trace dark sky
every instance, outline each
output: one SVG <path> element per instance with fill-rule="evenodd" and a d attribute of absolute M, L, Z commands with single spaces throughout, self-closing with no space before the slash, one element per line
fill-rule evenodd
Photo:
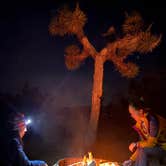
<path fill-rule="evenodd" d="M 72 0 L 65 1 L 59 0 L 35 1 L 27 0 L 21 2 L 17 1 L 12 1 L 6 0 L 4 4 L 0 3 L 0 42 L 1 40 L 0 48 L 0 81 L 0 92 L 13 92 L 21 88 L 27 80 L 32 86 L 39 86 L 44 91 L 50 92 L 59 97 L 63 95 L 63 100 L 66 101 L 65 105 L 75 104 L 76 105 L 80 105 L 89 104 L 91 99 L 91 95 L 93 68 L 93 62 L 91 59 L 87 59 L 84 64 L 77 70 L 72 72 L 67 70 L 64 63 L 64 51 L 65 47 L 75 41 L 73 37 L 67 37 L 63 38 L 50 36 L 48 31 L 48 27 L 50 20 L 56 13 L 57 9 L 66 4 L 73 8 L 77 1 L 80 3 L 80 8 L 87 14 L 88 20 L 84 30 L 89 39 L 97 49 L 102 49 L 104 41 L 101 34 L 106 31 L 109 26 L 113 25 L 117 28 L 119 28 L 124 18 L 124 13 L 135 10 L 141 13 L 146 23 L 150 24 L 153 23 L 153 31 L 158 34 L 162 33 L 163 37 L 162 42 L 158 48 L 148 55 L 139 57 L 137 56 L 138 59 L 134 59 L 141 65 L 140 77 L 145 71 L 153 71 L 157 72 L 161 70 L 165 70 L 165 37 L 166 27 L 164 19 L 165 5 L 159 1 L 152 2 L 143 0 L 112 0 L 114 1 L 103 0 L 98 2 L 94 0 Z M 104 87 L 105 100 L 110 101 L 110 96 L 119 92 L 125 92 L 129 81 L 125 78 L 121 77 L 119 73 L 114 69 L 112 64 L 109 62 L 105 64 Z"/>

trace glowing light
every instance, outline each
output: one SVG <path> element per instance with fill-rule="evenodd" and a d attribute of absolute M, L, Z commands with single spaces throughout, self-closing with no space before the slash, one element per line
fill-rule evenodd
<path fill-rule="evenodd" d="M 117 166 L 113 163 L 111 163 L 111 166 Z"/>
<path fill-rule="evenodd" d="M 28 125 L 32 123 L 32 120 L 31 119 L 27 119 L 25 122 L 26 125 Z"/>

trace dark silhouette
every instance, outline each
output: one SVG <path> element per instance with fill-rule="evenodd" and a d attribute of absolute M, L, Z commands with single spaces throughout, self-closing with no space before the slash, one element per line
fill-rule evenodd
<path fill-rule="evenodd" d="M 15 106 L 9 103 L 2 101 L 0 103 L 0 114 L 1 112 L 0 121 L 0 165 L 3 166 L 47 166 L 47 165 L 44 161 L 36 160 L 33 161 L 29 160 L 23 149 L 23 144 L 22 139 L 25 134 L 25 133 L 27 130 L 25 118 L 23 113 L 18 112 Z"/>

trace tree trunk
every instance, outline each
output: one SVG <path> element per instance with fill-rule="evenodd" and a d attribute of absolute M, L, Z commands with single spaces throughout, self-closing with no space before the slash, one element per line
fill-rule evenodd
<path fill-rule="evenodd" d="M 95 60 L 94 73 L 93 78 L 93 82 L 92 99 L 92 103 L 90 119 L 89 126 L 89 130 L 88 135 L 90 140 L 87 141 L 91 141 L 88 143 L 93 143 L 93 141 L 95 141 L 97 130 L 99 117 L 100 113 L 101 101 L 102 94 L 103 78 L 103 74 L 104 60 L 102 56 L 98 55 L 97 55 L 94 60 Z"/>

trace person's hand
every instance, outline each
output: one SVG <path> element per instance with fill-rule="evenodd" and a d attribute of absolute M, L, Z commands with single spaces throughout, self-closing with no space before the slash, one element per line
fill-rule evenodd
<path fill-rule="evenodd" d="M 122 164 L 122 166 L 132 166 L 133 162 L 130 158 L 129 160 L 124 161 Z"/>
<path fill-rule="evenodd" d="M 134 142 L 129 145 L 129 149 L 132 153 L 133 152 L 135 151 L 137 147 L 137 143 Z"/>

